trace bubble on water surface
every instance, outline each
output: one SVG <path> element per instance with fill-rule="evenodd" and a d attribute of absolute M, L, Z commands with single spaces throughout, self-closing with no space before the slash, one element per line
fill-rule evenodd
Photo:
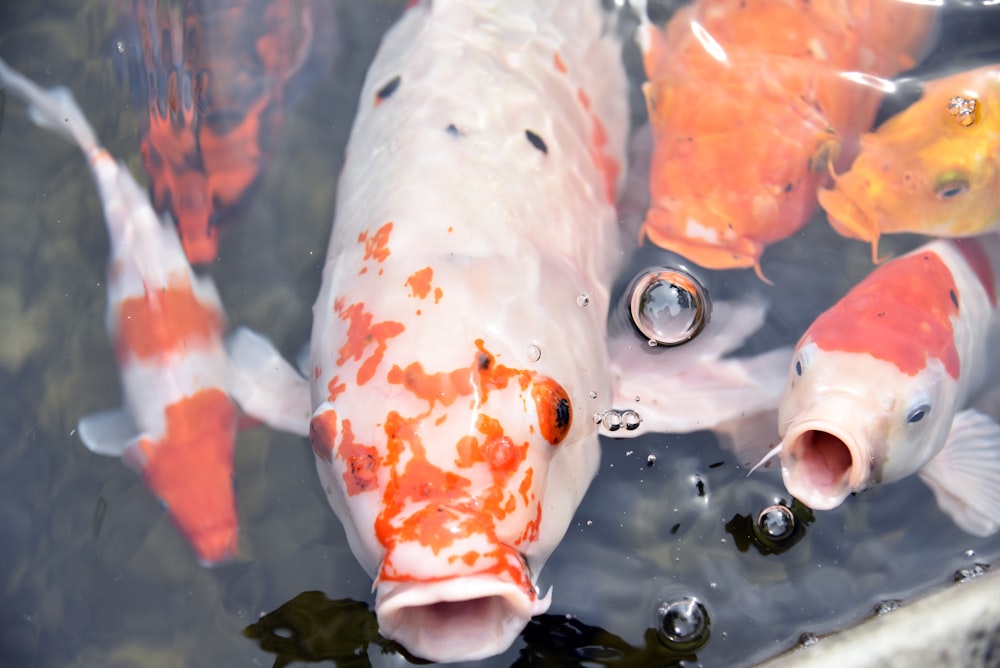
<path fill-rule="evenodd" d="M 630 317 L 637 330 L 648 339 L 649 347 L 680 345 L 696 337 L 708 322 L 711 311 L 711 303 L 706 290 L 699 281 L 685 271 L 668 267 L 657 267 L 640 273 L 633 281 L 628 291 Z"/>
<path fill-rule="evenodd" d="M 756 526 L 761 534 L 774 541 L 782 541 L 790 537 L 794 533 L 796 526 L 796 520 L 790 508 L 779 504 L 767 507 L 757 515 Z"/>
<path fill-rule="evenodd" d="M 668 600 L 664 600 L 658 608 L 659 626 L 658 630 L 662 640 L 675 649 L 694 649 L 704 644 L 708 639 L 710 628 L 709 616 L 705 607 L 695 596 L 685 595 Z"/>

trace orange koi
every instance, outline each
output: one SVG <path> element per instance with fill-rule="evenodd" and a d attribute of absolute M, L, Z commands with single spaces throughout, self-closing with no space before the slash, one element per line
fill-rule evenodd
<path fill-rule="evenodd" d="M 286 85 L 311 57 L 316 42 L 329 43 L 313 34 L 325 25 L 322 2 L 308 0 L 215 0 L 203 3 L 192 0 L 134 0 L 132 10 L 138 28 L 148 105 L 148 113 L 141 129 L 140 147 L 154 205 L 159 212 L 169 211 L 175 220 L 188 261 L 198 264 L 212 261 L 217 253 L 218 227 L 228 211 L 242 202 L 265 168 L 274 138 L 280 130 Z"/>
<path fill-rule="evenodd" d="M 819 190 L 819 201 L 833 227 L 841 234 L 871 243 L 873 261 L 877 256 L 880 234 L 911 232 L 948 237 L 974 236 L 1000 226 L 1000 66 L 991 65 L 926 82 L 921 99 L 885 122 L 874 132 L 861 135 L 859 154 L 847 171 L 834 176 L 832 188 Z"/>
<path fill-rule="evenodd" d="M 83 150 L 100 193 L 112 247 L 107 277 L 108 294 L 107 327 L 116 352 L 125 400 L 124 408 L 83 417 L 77 426 L 81 440 L 91 451 L 121 457 L 141 474 L 146 484 L 166 506 L 169 517 L 187 538 L 203 565 L 212 565 L 237 556 L 238 523 L 232 484 L 236 410 L 227 393 L 228 363 L 220 336 L 226 320 L 214 283 L 192 273 L 173 226 L 159 221 L 147 197 L 124 165 L 115 161 L 101 145 L 68 88 L 45 91 L 0 61 L 0 83 L 30 104 L 31 117 L 37 123 L 69 137 Z"/>
<path fill-rule="evenodd" d="M 808 221 L 817 208 L 816 189 L 827 176 L 829 163 L 844 164 L 854 154 L 857 135 L 871 127 L 882 94 L 875 82 L 913 66 L 920 57 L 935 19 L 935 8 L 922 4 L 884 0 L 700 0 L 678 11 L 662 30 L 645 21 L 637 33 L 648 81 L 644 87 L 654 144 L 650 179 L 651 203 L 640 233 L 654 243 L 709 269 L 753 267 L 760 276 L 760 258 L 766 245 L 790 236 Z"/>

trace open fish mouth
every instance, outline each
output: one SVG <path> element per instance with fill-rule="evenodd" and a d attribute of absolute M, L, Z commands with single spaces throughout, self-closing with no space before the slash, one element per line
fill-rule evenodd
<path fill-rule="evenodd" d="M 513 644 L 532 616 L 543 613 L 549 608 L 550 596 L 538 598 L 519 584 L 507 578 L 491 574 L 480 574 L 433 581 L 381 581 L 378 586 L 376 609 L 380 633 L 396 641 L 417 657 L 436 662 L 483 659 L 503 652 Z"/>
<path fill-rule="evenodd" d="M 782 474 L 785 486 L 792 495 L 813 509 L 822 510 L 837 508 L 850 493 L 864 487 L 869 471 L 863 454 L 866 450 L 859 439 L 841 427 L 819 421 L 807 421 L 794 425 L 788 429 L 782 444 L 781 456 Z"/>

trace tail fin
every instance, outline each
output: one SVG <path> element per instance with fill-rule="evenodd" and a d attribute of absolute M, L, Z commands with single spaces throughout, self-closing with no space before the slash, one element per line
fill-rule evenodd
<path fill-rule="evenodd" d="M 69 89 L 63 86 L 45 90 L 26 77 L 15 71 L 0 58 L 0 86 L 4 86 L 14 95 L 29 105 L 29 115 L 32 121 L 38 125 L 58 133 L 77 143 L 85 154 L 90 154 L 99 148 L 96 134 L 78 105 Z"/>

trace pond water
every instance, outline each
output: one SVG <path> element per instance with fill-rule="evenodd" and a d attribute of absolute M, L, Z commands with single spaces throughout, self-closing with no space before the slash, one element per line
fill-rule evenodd
<path fill-rule="evenodd" d="M 402 665 L 407 661 L 373 631 L 369 577 L 359 568 L 321 490 L 307 441 L 257 427 L 239 435 L 235 463 L 241 532 L 239 561 L 204 570 L 137 475 L 118 460 L 90 454 L 74 433 L 80 416 L 119 405 L 117 369 L 103 324 L 107 238 L 96 190 L 77 148 L 29 123 L 22 105 L 8 96 L 0 134 L 0 581 L 0 666 L 280 666 L 296 659 L 334 661 L 339 665 Z M 929 490 L 914 478 L 854 497 L 837 510 L 814 513 L 794 504 L 797 528 L 789 540 L 768 542 L 750 528 L 761 509 L 790 501 L 775 469 L 747 475 L 746 463 L 719 446 L 709 432 L 604 441 L 602 467 L 562 543 L 543 570 L 541 588 L 555 588 L 550 613 L 533 621 L 511 651 L 482 665 L 748 665 L 851 623 L 987 567 L 1000 556 L 1000 536 L 979 539 L 962 533 L 939 511 Z M 304 84 L 286 112 L 264 176 L 222 237 L 219 259 L 211 267 L 231 320 L 266 333 L 293 359 L 306 340 L 333 208 L 336 179 L 365 69 L 403 3 L 335 0 L 332 68 Z M 111 0 L 4 3 L 0 11 L 0 57 L 44 86 L 69 84 L 110 152 L 125 160 L 140 181 L 145 178 L 138 145 L 140 115 L 146 112 L 129 83 L 127 15 Z M 774 307 L 759 346 L 789 343 L 870 267 L 867 246 L 841 240 L 821 220 L 770 251 L 766 261 Z M 1000 8 L 947 7 L 940 42 L 920 71 L 1000 57 Z M 667 602 L 697 597 L 710 619 L 709 637 L 700 646 L 668 648 L 661 640 L 659 611 Z M 244 629 L 279 607 L 281 611 L 245 633 Z M 894 248 L 913 246 L 915 239 L 899 239 Z M 731 283 L 756 280 L 739 272 Z M 813 249 L 830 249 L 817 262 Z"/>

